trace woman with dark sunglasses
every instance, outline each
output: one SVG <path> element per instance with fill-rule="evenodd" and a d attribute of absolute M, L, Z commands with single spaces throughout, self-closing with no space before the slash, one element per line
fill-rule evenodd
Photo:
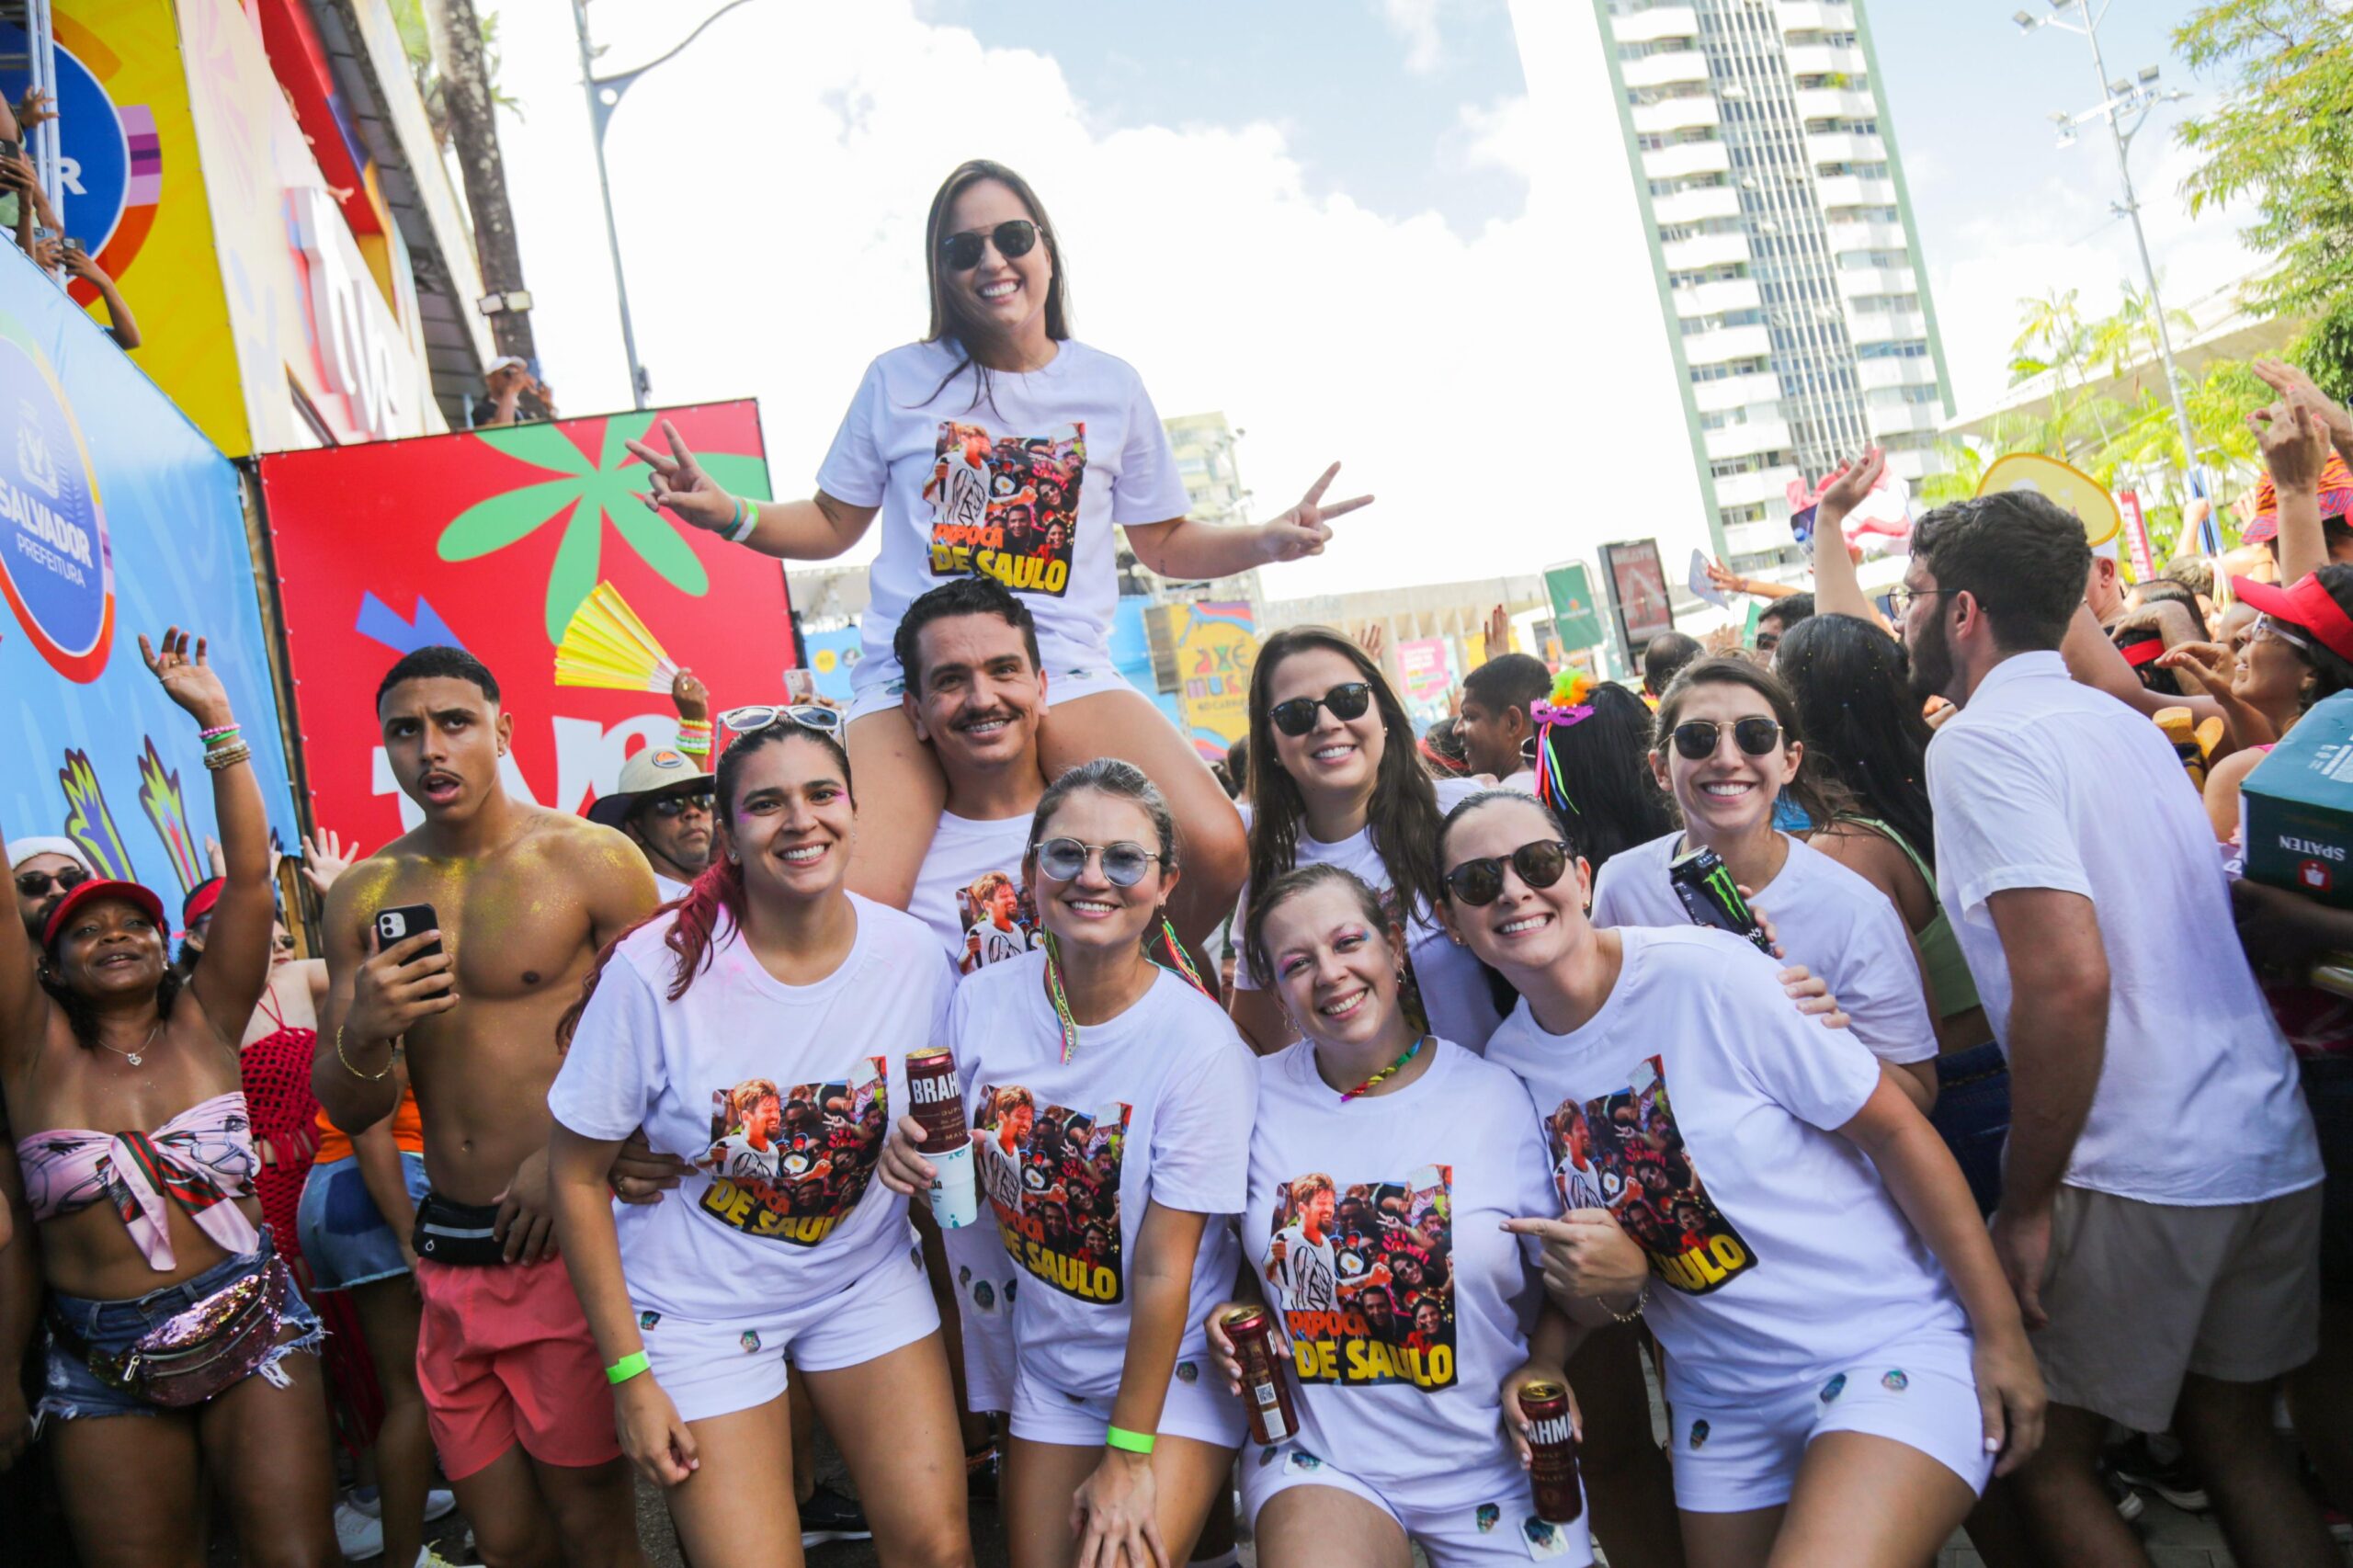
<path fill-rule="evenodd" d="M 1480 788 L 1470 778 L 1432 779 L 1421 761 L 1410 719 L 1379 668 L 1352 640 L 1325 627 L 1297 627 L 1277 631 L 1262 643 L 1248 693 L 1250 778 L 1249 886 L 1261 886 L 1301 865 L 1333 864 L 1353 872 L 1384 898 L 1406 934 L 1405 1007 L 1423 1026 L 1476 1053 L 1503 1015 L 1490 978 L 1476 961 L 1446 939 L 1431 915 L 1437 892 L 1436 841 L 1444 809 Z M 1263 1054 L 1281 1049 L 1296 1036 L 1278 998 L 1237 964 L 1232 1012 L 1245 1039 Z M 1246 925 L 1249 894 L 1245 887 L 1235 929 Z"/>
<path fill-rule="evenodd" d="M 1185 1562 L 1229 1475 L 1245 1417 L 1211 1363 L 1204 1323 L 1232 1288 L 1240 1255 L 1228 1217 L 1244 1209 L 1256 1081 L 1249 1055 L 1167 933 L 1166 906 L 1180 877 L 1174 817 L 1156 789 L 1130 765 L 1108 758 L 1065 772 L 1039 800 L 1023 867 L 1046 946 L 976 971 L 958 983 L 947 1034 L 962 1082 L 980 1192 L 1022 1275 L 1012 1310 L 1017 1362 L 1001 1495 L 1014 1568 Z M 901 1119 L 883 1153 L 882 1179 L 899 1192 L 928 1187 L 934 1170 L 916 1150 L 923 1129 L 912 1117 Z"/>
<path fill-rule="evenodd" d="M 631 443 L 650 469 L 650 504 L 770 556 L 807 561 L 838 556 L 883 518 L 850 711 L 848 747 L 868 790 L 869 810 L 897 826 L 861 844 L 852 885 L 883 903 L 906 905 L 946 794 L 945 780 L 903 706 L 904 671 L 893 633 L 908 605 L 945 577 L 985 574 L 1018 595 L 1033 614 L 1051 710 L 1039 733 L 1044 777 L 1100 756 L 1126 758 L 1160 783 L 1177 815 L 1192 866 L 1173 914 L 1186 940 L 1199 941 L 1228 914 L 1243 872 L 1243 833 L 1234 809 L 1189 743 L 1117 673 L 1107 645 L 1117 597 L 1115 525 L 1143 565 L 1175 579 L 1210 579 L 1321 551 L 1335 519 L 1370 500 L 1323 501 L 1336 471 L 1326 471 L 1295 507 L 1265 524 L 1215 527 L 1194 520 L 1170 442 L 1135 369 L 1071 335 L 1066 266 L 1056 232 L 1029 183 L 1004 165 L 978 159 L 957 167 L 933 198 L 925 239 L 932 314 L 923 341 L 887 351 L 870 365 L 807 501 L 758 503 L 729 493 L 733 472 L 707 472 L 666 424 L 667 454 Z"/>
<path fill-rule="evenodd" d="M 2013 1295 L 1954 1159 L 1883 1064 L 1843 1032 L 1816 1029 L 1789 1007 L 1770 962 L 1739 937 L 1697 926 L 1602 928 L 1585 915 L 1589 876 L 1557 817 L 1533 796 L 1492 790 L 1456 807 L 1441 834 L 1445 924 L 1518 989 L 1522 1001 L 1490 1040 L 1486 1058 L 1520 1076 L 1545 1122 L 1556 1165 L 1576 1166 L 1605 1214 L 1567 1222 L 1528 1218 L 1508 1228 L 1547 1234 L 1546 1285 L 1554 1303 L 1579 1322 L 1597 1323 L 1643 1313 L 1665 1351 L 1665 1393 L 1673 1416 L 1674 1486 L 1688 1560 L 1705 1568 L 1746 1568 L 1771 1561 L 1904 1568 L 1927 1561 L 1968 1512 L 1991 1472 L 2014 1471 L 2040 1444 L 2045 1394 Z M 1549 1245 L 1552 1232 L 1580 1232 L 1574 1250 Z"/>
<path fill-rule="evenodd" d="M 1599 926 L 1673 926 L 1690 922 L 1670 880 L 1670 863 L 1685 854 L 1712 849 L 1740 886 L 1772 915 L 1783 955 L 1823 978 L 1847 1014 L 1854 1035 L 1896 1071 L 1895 1079 L 1925 1114 L 1935 1099 L 1938 1045 L 1918 953 L 1900 915 L 1884 893 L 1839 862 L 1773 826 L 1774 805 L 1787 793 L 1817 823 L 1831 822 L 1842 804 L 1803 771 L 1804 751 L 1795 702 L 1776 675 L 1745 660 L 1715 657 L 1685 667 L 1662 695 L 1651 763 L 1661 787 L 1674 797 L 1685 827 L 1615 857 L 1597 880 L 1591 918 Z"/>

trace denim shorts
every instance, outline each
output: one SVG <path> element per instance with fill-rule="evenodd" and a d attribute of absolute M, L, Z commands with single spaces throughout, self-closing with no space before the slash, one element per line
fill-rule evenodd
<path fill-rule="evenodd" d="M 264 1225 L 256 1252 L 228 1258 L 189 1279 L 128 1301 L 92 1301 L 54 1292 L 50 1304 L 94 1350 L 114 1354 L 125 1349 L 160 1324 L 267 1265 L 276 1251 L 268 1226 Z M 171 1413 L 100 1380 L 82 1359 L 60 1346 L 52 1334 L 48 1335 L 44 1392 L 36 1412 L 36 1419 L 74 1420 L 121 1415 L 158 1415 Z M 293 1338 L 280 1342 L 256 1369 L 256 1373 L 282 1385 L 278 1362 L 293 1351 L 318 1354 L 324 1330 L 297 1288 L 289 1281 L 280 1323 L 298 1331 Z"/>
<path fill-rule="evenodd" d="M 1936 1058 L 1939 1090 L 1928 1119 L 1955 1156 L 1982 1215 L 1990 1217 L 2000 1198 L 2003 1151 L 2010 1123 L 2010 1077 L 1998 1043 L 1990 1041 Z"/>
<path fill-rule="evenodd" d="M 301 1253 L 316 1289 L 324 1291 L 343 1290 L 408 1273 L 400 1238 L 383 1219 L 365 1184 L 356 1155 L 312 1167 L 301 1197 L 297 1219 Z M 413 1203 L 421 1200 L 429 1188 L 422 1155 L 403 1151 L 401 1157 L 407 1192 Z"/>

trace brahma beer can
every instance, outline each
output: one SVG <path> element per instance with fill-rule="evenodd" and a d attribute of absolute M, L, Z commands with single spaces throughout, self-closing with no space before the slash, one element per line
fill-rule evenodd
<path fill-rule="evenodd" d="M 968 1227 L 977 1219 L 977 1189 L 972 1148 L 962 1104 L 959 1076 L 949 1049 L 935 1045 L 908 1053 L 906 1072 L 912 1112 L 926 1134 L 918 1148 L 936 1174 L 928 1197 L 935 1220 L 943 1230 Z"/>
<path fill-rule="evenodd" d="M 1532 1456 L 1530 1476 L 1537 1515 L 1541 1520 L 1557 1525 L 1572 1524 L 1581 1517 L 1583 1503 L 1567 1388 L 1560 1383 L 1539 1379 L 1523 1383 L 1518 1392 L 1520 1408 L 1533 1426 L 1528 1436 Z"/>
<path fill-rule="evenodd" d="M 1233 1309 L 1222 1319 L 1222 1327 L 1233 1346 L 1242 1372 L 1244 1400 L 1254 1441 L 1270 1447 L 1293 1437 L 1299 1430 L 1290 1384 L 1273 1347 L 1270 1318 L 1262 1307 L 1248 1306 Z"/>

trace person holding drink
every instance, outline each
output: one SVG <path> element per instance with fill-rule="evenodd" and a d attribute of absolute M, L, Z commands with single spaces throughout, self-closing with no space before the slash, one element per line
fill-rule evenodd
<path fill-rule="evenodd" d="M 907 1104 L 907 1058 L 938 1040 L 954 983 L 952 969 L 920 922 L 848 893 L 844 886 L 857 820 L 847 762 L 825 709 L 738 709 L 724 717 L 736 734 L 717 767 L 715 803 L 721 861 L 686 897 L 611 944 L 563 1030 L 567 1053 L 548 1098 L 555 1119 L 549 1169 L 561 1249 L 608 1370 L 624 1449 L 641 1473 L 663 1485 L 685 1550 L 704 1568 L 801 1560 L 789 1429 L 788 1357 L 864 1493 L 885 1563 L 957 1565 L 973 1561 L 964 1513 L 961 1455 L 938 1313 L 912 1239 L 904 1198 L 870 1182 L 889 1109 Z M 608 1183 L 620 1145 L 641 1126 L 652 1146 L 696 1167 L 669 1202 L 615 1209 Z"/>
<path fill-rule="evenodd" d="M 1417 1029 L 1400 1003 L 1403 935 L 1370 885 L 1339 866 L 1319 863 L 1273 878 L 1254 901 L 1243 938 L 1245 961 L 1303 1038 L 1261 1061 L 1243 1238 L 1251 1293 L 1211 1314 L 1210 1337 L 1230 1385 L 1245 1388 L 1228 1314 L 1261 1304 L 1273 1327 L 1274 1373 L 1296 1388 L 1297 1432 L 1243 1458 L 1242 1488 L 1262 1568 L 1408 1568 L 1415 1544 L 1434 1566 L 1524 1562 L 1538 1551 L 1568 1563 L 1592 1560 L 1581 1507 L 1540 1517 L 1530 1491 L 1519 1390 L 1532 1382 L 1566 1388 L 1562 1368 L 1580 1330 L 1544 1299 L 1531 1240 L 1505 1233 L 1504 1220 L 1559 1212 L 1540 1123 L 1519 1081 L 1456 1043 Z M 1375 1290 L 1394 1309 L 1377 1327 L 1364 1305 Z"/>

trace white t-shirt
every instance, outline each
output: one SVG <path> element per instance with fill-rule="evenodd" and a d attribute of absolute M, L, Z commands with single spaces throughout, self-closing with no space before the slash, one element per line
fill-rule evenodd
<path fill-rule="evenodd" d="M 974 820 L 943 812 L 917 878 L 908 911 L 931 928 L 963 973 L 1029 950 L 1038 944 L 1034 903 L 1023 883 L 1021 863 L 1031 822 L 1029 814 L 995 821 Z"/>
<path fill-rule="evenodd" d="M 659 901 L 665 903 L 683 899 L 690 890 L 691 884 L 675 880 L 656 870 L 654 874 L 656 884 Z"/>
<path fill-rule="evenodd" d="M 1249 1200 L 1242 1223 L 1245 1256 L 1291 1343 L 1304 1448 L 1401 1502 L 1418 1507 L 1470 1506 L 1487 1499 L 1495 1462 L 1510 1452 L 1498 1420 L 1501 1380 L 1527 1358 L 1527 1337 L 1542 1299 L 1535 1245 L 1500 1230 L 1502 1220 L 1556 1212 L 1540 1129 L 1524 1087 L 1507 1072 L 1439 1038 L 1423 1048 L 1437 1053 L 1422 1075 L 1401 1090 L 1344 1103 L 1315 1071 L 1313 1044 L 1301 1041 L 1259 1062 L 1258 1113 L 1251 1142 Z"/>
<path fill-rule="evenodd" d="M 2318 1184 L 2324 1173 L 2293 1056 L 2234 935 L 2231 903 L 2211 826 L 2172 748 L 2149 719 L 2112 698 L 2071 681 L 2057 653 L 2027 653 L 2001 662 L 1937 733 L 1927 752 L 1927 782 L 1936 816 L 1938 892 L 1952 920 L 1996 1037 L 2007 1050 L 2012 997 L 2009 971 L 1987 901 L 2014 888 L 2074 892 L 2092 901 L 2110 972 L 2109 1019 L 2101 1076 L 2063 1179 L 2067 1184 L 2147 1202 L 2195 1207 L 2257 1201 Z"/>
<path fill-rule="evenodd" d="M 1824 1031 L 1789 1005 L 1772 960 L 1728 933 L 1690 926 L 1620 929 L 1624 967 L 1596 1017 L 1566 1037 L 1545 1032 L 1524 1001 L 1491 1040 L 1486 1058 L 1519 1075 L 1544 1118 L 1556 1171 L 1583 1156 L 1620 1221 L 1650 1255 L 1654 1279 L 1646 1318 L 1668 1351 L 1667 1386 L 1734 1400 L 1779 1392 L 1916 1331 L 1967 1327 L 1959 1301 L 1940 1266 L 1908 1223 L 1865 1153 L 1835 1131 L 1858 1114 L 1881 1080 L 1881 1065 L 1845 1031 Z"/>
<path fill-rule="evenodd" d="M 836 1294 L 904 1253 L 910 1240 L 906 1201 L 871 1177 L 892 1107 L 904 1105 L 904 1055 L 941 1038 L 956 977 L 922 926 L 905 915 L 850 894 L 858 926 L 850 952 L 833 974 L 809 986 L 782 984 L 756 960 L 722 911 L 707 968 L 677 1002 L 668 1000 L 676 957 L 664 943 L 676 915 L 656 918 L 621 942 L 591 998 L 548 1097 L 555 1119 L 589 1139 L 620 1139 L 642 1125 L 653 1146 L 698 1166 L 661 1204 L 614 1207 L 624 1271 L 634 1303 L 694 1321 L 724 1321 L 750 1301 L 785 1311 Z"/>
<path fill-rule="evenodd" d="M 1500 1019 L 1486 970 L 1467 948 L 1456 946 L 1426 909 L 1405 922 L 1411 977 L 1417 988 L 1418 1005 L 1429 1030 L 1479 1053 Z M 1354 873 L 1383 896 L 1384 906 L 1396 915 L 1393 887 L 1369 825 L 1345 840 L 1327 844 L 1310 836 L 1302 823 L 1297 839 L 1293 868 L 1330 862 Z M 1250 903 L 1246 882 L 1239 894 L 1233 928 L 1237 949 L 1234 982 L 1237 990 L 1257 990 L 1241 949 Z M 1462 800 L 1486 787 L 1471 779 L 1435 780 L 1440 818 Z"/>
<path fill-rule="evenodd" d="M 1218 1217 L 1241 1212 L 1246 1193 L 1247 1152 L 1256 1090 L 1254 1060 L 1218 1006 L 1174 974 L 1161 973 L 1144 997 L 1108 1023 L 1083 1027 L 1071 1062 L 1063 1063 L 1060 1028 L 1045 991 L 1042 951 L 980 969 L 959 984 L 949 1018 L 950 1045 L 963 1078 L 982 1199 L 993 1206 L 1008 1252 L 1024 1271 L 1013 1324 L 1021 1373 L 1064 1392 L 1092 1397 L 1117 1392 L 1131 1316 L 1131 1266 L 1147 1203 Z M 1231 1226 L 1213 1219 L 1196 1256 L 1180 1358 L 1202 1355 L 1207 1313 L 1231 1291 L 1239 1257 Z"/>
<path fill-rule="evenodd" d="M 1898 1065 L 1933 1059 L 1938 1051 L 1920 971 L 1900 913 L 1881 891 L 1857 873 L 1799 839 L 1784 835 L 1790 853 L 1780 871 L 1750 900 L 1768 913 L 1787 962 L 1803 965 L 1823 980 L 1850 1019 L 1849 1028 L 1879 1059 Z M 1676 831 L 1617 855 L 1603 868 L 1597 881 L 1591 914 L 1595 926 L 1677 927 L 1693 924 L 1671 884 L 1667 868 L 1683 844 L 1683 834 Z"/>
<path fill-rule="evenodd" d="M 978 572 L 1017 592 L 1034 617 L 1045 667 L 1053 674 L 1110 667 L 1108 639 L 1117 596 L 1114 525 L 1161 523 L 1186 516 L 1190 506 L 1168 438 L 1136 371 L 1125 362 L 1074 339 L 1063 341 L 1051 363 L 1028 373 L 988 372 L 988 395 L 981 397 L 952 343 L 910 344 L 872 360 L 816 477 L 821 490 L 856 506 L 880 506 L 880 553 L 870 573 L 870 601 L 864 613 L 859 688 L 899 676 L 892 634 L 907 605 L 941 581 Z"/>

